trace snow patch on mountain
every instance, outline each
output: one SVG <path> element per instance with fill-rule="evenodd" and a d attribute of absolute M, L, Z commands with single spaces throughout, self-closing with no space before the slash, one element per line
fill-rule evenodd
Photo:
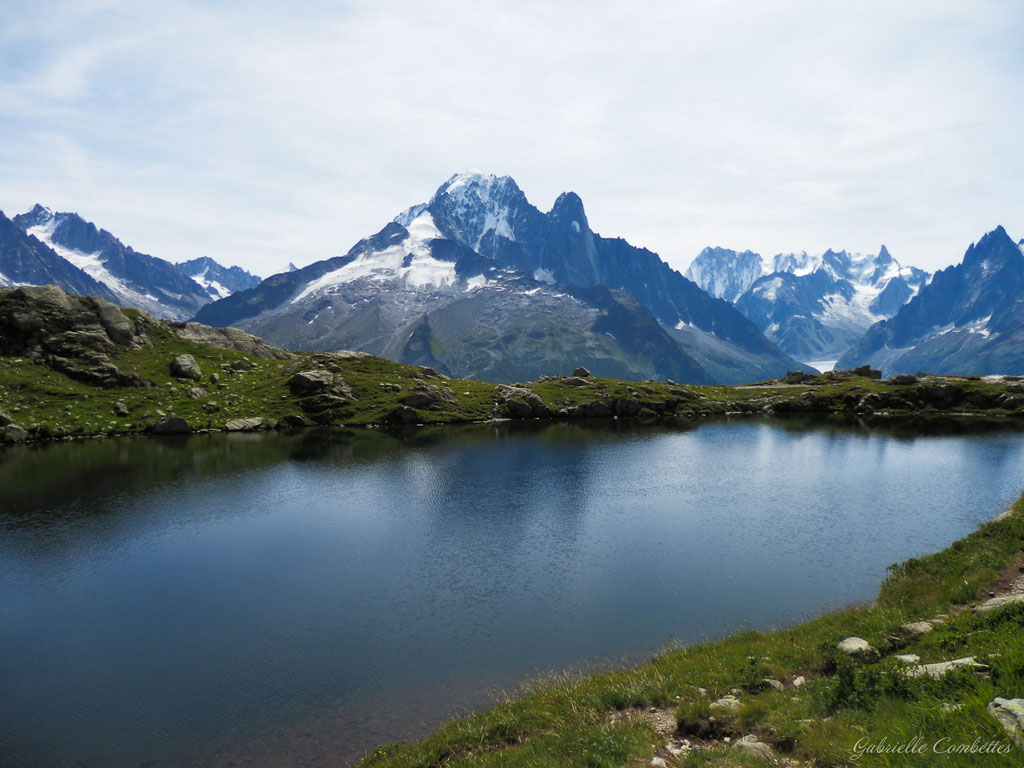
<path fill-rule="evenodd" d="M 555 276 L 552 271 L 544 268 L 537 268 L 533 274 L 533 278 L 539 282 L 542 282 L 553 286 L 556 282 Z"/>
<path fill-rule="evenodd" d="M 233 292 L 218 282 L 207 277 L 209 269 L 205 267 L 202 272 L 196 275 L 192 275 L 191 278 L 211 294 L 211 297 L 217 299 L 225 298 Z"/>
<path fill-rule="evenodd" d="M 381 250 L 363 253 L 347 264 L 311 282 L 291 300 L 292 305 L 313 294 L 327 290 L 334 286 L 366 278 L 374 280 L 401 280 L 408 287 L 414 288 L 451 286 L 457 281 L 454 262 L 438 260 L 431 255 L 429 242 L 443 237 L 429 212 L 422 210 L 406 227 L 408 234 L 401 242 Z"/>
<path fill-rule="evenodd" d="M 51 215 L 40 224 L 27 228 L 26 233 L 37 238 L 60 256 L 108 288 L 127 305 L 147 308 L 160 301 L 152 295 L 135 291 L 109 271 L 101 257 L 101 252 L 86 253 L 75 249 L 67 248 L 53 241 L 53 235 L 59 223 L 59 219 L 48 209 L 44 210 Z"/>

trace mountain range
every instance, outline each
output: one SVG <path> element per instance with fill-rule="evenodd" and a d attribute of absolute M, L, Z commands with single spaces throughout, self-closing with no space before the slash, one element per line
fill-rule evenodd
<path fill-rule="evenodd" d="M 446 374 L 496 381 L 527 380 L 584 366 L 599 375 L 637 380 L 652 378 L 694 383 L 739 383 L 774 378 L 805 363 L 851 367 L 868 364 L 887 373 L 1024 373 L 1024 249 L 1000 226 L 969 247 L 961 263 L 934 274 L 900 265 L 883 245 L 876 255 L 829 250 L 822 254 L 788 253 L 767 259 L 754 252 L 706 247 L 683 276 L 650 251 L 594 232 L 579 197 L 570 191 L 559 196 L 547 213 L 532 205 L 513 179 L 470 171 L 450 177 L 427 202 L 410 207 L 346 253 L 262 279 L 238 267 L 225 267 L 206 256 L 176 264 L 138 252 L 75 213 L 55 213 L 40 205 L 11 219 L 0 212 L 0 286 L 55 284 L 74 294 L 97 296 L 169 319 L 238 326 L 284 347 L 322 351 L 352 349 L 434 368 Z"/>
<path fill-rule="evenodd" d="M 688 269 L 686 275 L 705 290 L 730 302 L 760 330 L 783 350 L 801 361 L 836 361 L 874 323 L 892 316 L 928 282 L 928 273 L 915 267 L 902 267 L 883 245 L 877 254 L 860 254 L 829 250 L 819 255 L 800 253 L 779 254 L 768 260 L 751 251 L 739 252 L 722 248 L 705 248 Z"/>
<path fill-rule="evenodd" d="M 1024 240 L 1016 244 L 1001 225 L 969 247 L 960 263 L 936 273 L 929 284 L 891 317 L 872 326 L 838 361 L 837 366 L 871 365 L 887 375 L 923 371 L 951 374 L 1024 374 Z"/>
<path fill-rule="evenodd" d="M 427 365 L 447 374 L 498 381 L 523 380 L 585 366 L 597 374 L 632 379 L 659 378 L 698 383 L 735 383 L 769 378 L 800 367 L 727 302 L 710 296 L 651 252 L 616 238 L 603 238 L 591 229 L 581 199 L 571 192 L 560 195 L 546 214 L 531 204 L 513 179 L 472 171 L 451 176 L 426 203 L 414 205 L 343 255 L 269 278 L 258 285 L 202 307 L 196 321 L 214 325 L 235 325 L 285 347 L 319 350 L 354 349 L 405 362 Z"/>
<path fill-rule="evenodd" d="M 237 290 L 257 284 L 259 279 L 238 267 L 226 268 L 208 257 L 177 264 L 139 252 L 124 244 L 108 231 L 99 228 L 75 213 L 56 213 L 38 204 L 29 211 L 9 219 L 0 212 L 0 285 L 35 285 L 53 283 L 74 294 L 100 296 L 123 306 L 141 308 L 159 317 L 178 320 L 189 319 L 203 305 Z"/>

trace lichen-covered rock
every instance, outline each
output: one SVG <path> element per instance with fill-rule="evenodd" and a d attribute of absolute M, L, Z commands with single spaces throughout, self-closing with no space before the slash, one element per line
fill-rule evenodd
<path fill-rule="evenodd" d="M 721 711 L 732 711 L 738 709 L 741 705 L 740 699 L 733 695 L 726 695 L 715 701 L 710 704 L 710 709 Z"/>
<path fill-rule="evenodd" d="M 1020 747 L 1024 748 L 1024 698 L 1008 699 L 997 697 L 986 707 L 987 712 L 995 718 L 1009 737 Z"/>
<path fill-rule="evenodd" d="M 591 372 L 586 368 L 581 366 L 574 369 L 572 376 L 577 377 L 585 378 L 590 376 Z"/>
<path fill-rule="evenodd" d="M 759 741 L 755 735 L 748 735 L 743 737 L 734 743 L 734 748 L 752 755 L 768 760 L 773 760 L 773 753 L 771 747 L 767 744 Z"/>

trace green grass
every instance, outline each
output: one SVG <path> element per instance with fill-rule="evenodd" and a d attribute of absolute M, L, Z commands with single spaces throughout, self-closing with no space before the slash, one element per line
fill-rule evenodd
<path fill-rule="evenodd" d="M 958 602 L 975 599 L 1020 550 L 1024 539 L 1024 496 L 1006 518 L 988 523 L 945 551 L 892 567 L 877 602 L 825 615 L 806 623 L 774 632 L 746 632 L 716 642 L 669 650 L 644 665 L 586 676 L 565 675 L 529 683 L 515 696 L 478 715 L 452 721 L 419 744 L 391 744 L 365 757 L 362 764 L 376 768 L 433 768 L 443 766 L 645 766 L 663 740 L 638 714 L 648 707 L 672 708 L 682 733 L 697 741 L 703 748 L 667 763 L 688 766 L 755 766 L 771 764 L 736 750 L 723 740 L 752 733 L 798 764 L 821 766 L 971 766 L 1020 768 L 1024 755 L 1016 746 L 1009 754 L 935 754 L 932 745 L 970 744 L 977 738 L 1004 742 L 1004 733 L 984 709 L 994 696 L 1015 697 L 1024 693 L 1024 607 L 982 616 L 954 610 Z M 853 635 L 864 637 L 880 650 L 903 622 L 933 616 L 939 610 L 950 614 L 948 621 L 912 644 L 891 650 L 875 663 L 853 662 L 834 648 L 840 639 Z M 986 677 L 959 671 L 940 680 L 907 677 L 893 653 L 917 653 L 925 663 L 973 654 L 991 666 Z M 857 745 L 876 744 L 884 737 L 889 743 L 923 739 L 927 754 L 864 754 L 852 761 Z M 742 706 L 733 713 L 712 712 L 711 701 L 736 690 Z M 787 683 L 782 692 L 759 684 L 767 676 Z M 789 685 L 797 675 L 808 679 L 802 688 Z"/>
<path fill-rule="evenodd" d="M 311 353 L 299 353 L 295 360 L 246 359 L 249 368 L 233 369 L 244 357 L 241 353 L 186 341 L 176 336 L 168 326 L 150 322 L 147 328 L 148 345 L 111 356 L 120 371 L 153 382 L 153 388 L 123 386 L 107 388 L 81 383 L 47 366 L 21 358 L 0 358 L 0 404 L 33 439 L 143 433 L 164 416 L 184 417 L 195 430 L 220 429 L 231 419 L 261 417 L 267 425 L 314 422 L 288 388 L 288 379 L 296 371 L 325 365 L 325 360 Z M 807 384 L 779 387 L 775 381 L 746 386 L 690 386 L 656 382 L 633 382 L 590 376 L 584 386 L 567 385 L 565 377 L 523 384 L 541 398 L 554 413 L 590 402 L 629 399 L 640 403 L 639 419 L 689 420 L 725 414 L 806 413 L 856 416 L 858 399 L 871 392 L 890 397 L 910 390 L 865 377 L 841 378 L 820 375 Z M 429 425 L 480 421 L 506 414 L 499 405 L 501 395 L 496 384 L 470 380 L 434 378 L 418 367 L 367 356 L 332 360 L 351 389 L 354 399 L 331 413 L 331 424 L 350 426 L 382 425 L 413 387 L 426 382 L 451 391 L 456 402 L 418 411 L 416 422 Z M 959 379 L 957 383 L 968 399 L 951 411 L 1001 418 L 1024 415 L 1024 398 L 1019 402 L 971 404 L 970 399 L 1007 393 L 1003 383 Z M 174 379 L 169 372 L 170 358 L 185 352 L 195 357 L 204 375 L 200 381 Z M 942 412 L 931 406 L 897 406 L 884 409 L 894 415 L 934 416 Z M 197 386 L 206 391 L 198 397 L 189 397 L 189 390 Z M 141 323 L 144 316 L 126 309 L 126 314 Z"/>

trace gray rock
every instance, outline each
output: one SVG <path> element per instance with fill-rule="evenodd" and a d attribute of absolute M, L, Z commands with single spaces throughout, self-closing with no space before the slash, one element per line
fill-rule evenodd
<path fill-rule="evenodd" d="M 918 378 L 911 374 L 898 374 L 885 381 L 886 384 L 897 385 L 903 386 L 916 384 L 918 382 Z"/>
<path fill-rule="evenodd" d="M 804 676 L 797 676 L 792 682 L 793 688 L 798 688 L 802 687 L 806 684 L 806 680 Z"/>
<path fill-rule="evenodd" d="M 968 669 L 976 671 L 982 671 L 988 668 L 986 665 L 976 661 L 975 657 L 971 656 L 953 660 L 917 666 L 912 668 L 907 671 L 908 677 L 914 677 L 929 676 L 935 678 L 940 678 L 949 672 L 958 669 Z"/>
<path fill-rule="evenodd" d="M 918 665 L 920 661 L 920 657 L 916 654 L 897 654 L 892 658 L 902 663 L 910 665 Z"/>
<path fill-rule="evenodd" d="M 396 408 L 388 415 L 386 419 L 389 423 L 398 424 L 416 424 L 420 419 L 416 410 L 408 406 L 402 405 Z"/>
<path fill-rule="evenodd" d="M 457 403 L 457 398 L 450 390 L 427 383 L 421 383 L 411 389 L 410 394 L 400 399 L 401 403 L 415 409 L 442 409 L 446 405 Z"/>
<path fill-rule="evenodd" d="M 72 308 L 72 302 L 68 294 L 56 285 L 43 285 L 41 286 L 24 286 L 19 288 L 17 292 L 27 299 L 28 303 L 40 305 L 44 307 L 69 312 Z"/>
<path fill-rule="evenodd" d="M 202 375 L 200 368 L 192 355 L 188 354 L 182 354 L 174 357 L 171 362 L 170 367 L 170 375 L 177 378 L 199 379 Z"/>
<path fill-rule="evenodd" d="M 584 386 L 588 386 L 591 384 L 585 378 L 573 376 L 574 377 L 567 377 L 561 380 L 562 384 L 575 387 Z"/>
<path fill-rule="evenodd" d="M 428 366 L 419 366 L 419 369 L 422 375 L 432 378 L 447 380 L 449 377 Z"/>
<path fill-rule="evenodd" d="M 767 744 L 759 741 L 754 735 L 746 735 L 733 744 L 735 748 L 755 756 L 770 760 L 774 757 L 771 747 Z"/>
<path fill-rule="evenodd" d="M 118 401 L 114 403 L 113 409 L 114 413 L 119 417 L 127 417 L 130 413 L 130 411 L 126 404 L 122 401 Z"/>
<path fill-rule="evenodd" d="M 986 711 L 998 721 L 1008 736 L 1020 747 L 1024 747 L 1024 698 L 1006 699 L 997 697 L 987 705 Z"/>
<path fill-rule="evenodd" d="M 335 384 L 335 374 L 325 369 L 315 369 L 295 373 L 288 381 L 289 388 L 296 395 L 303 395 L 315 393 L 331 387 Z"/>
<path fill-rule="evenodd" d="M 581 366 L 574 369 L 572 376 L 577 377 L 585 378 L 591 375 L 590 371 L 584 367 Z"/>
<path fill-rule="evenodd" d="M 208 391 L 200 387 L 194 387 L 189 388 L 186 392 L 186 396 L 191 399 L 200 399 L 209 395 Z"/>
<path fill-rule="evenodd" d="M 769 678 L 766 678 L 761 681 L 764 686 L 769 687 L 775 690 L 780 691 L 785 690 L 783 683 L 777 680 Z"/>
<path fill-rule="evenodd" d="M 191 427 L 185 419 L 178 417 L 163 417 L 152 425 L 151 430 L 152 434 L 186 434 L 192 431 Z"/>
<path fill-rule="evenodd" d="M 253 417 L 249 418 L 231 419 L 225 425 L 225 429 L 230 432 L 241 431 L 254 431 L 260 428 L 263 424 L 263 418 L 259 417 Z"/>
<path fill-rule="evenodd" d="M 933 625 L 926 621 L 909 622 L 901 626 L 900 631 L 901 635 L 909 639 L 916 639 L 933 630 Z"/>
<path fill-rule="evenodd" d="M 871 659 L 878 658 L 878 651 L 871 646 L 866 640 L 858 637 L 848 637 L 841 641 L 837 645 L 837 649 L 842 652 L 854 658 L 863 659 Z"/>
<path fill-rule="evenodd" d="M 23 442 L 27 439 L 28 433 L 24 428 L 16 424 L 11 424 L 2 428 L 2 433 L 6 441 L 18 443 Z"/>
<path fill-rule="evenodd" d="M 740 700 L 735 695 L 727 695 L 709 704 L 712 710 L 728 711 L 732 711 L 740 708 L 741 704 Z"/>
<path fill-rule="evenodd" d="M 981 604 L 974 609 L 975 613 L 984 615 L 1008 606 L 1024 603 L 1024 594 L 1015 594 L 1006 596 L 993 598 L 986 601 Z"/>
<path fill-rule="evenodd" d="M 172 331 L 181 338 L 218 348 L 232 350 L 264 359 L 282 360 L 296 358 L 295 354 L 275 347 L 254 336 L 234 327 L 216 328 L 192 322 L 181 324 L 173 323 L 169 325 Z"/>

